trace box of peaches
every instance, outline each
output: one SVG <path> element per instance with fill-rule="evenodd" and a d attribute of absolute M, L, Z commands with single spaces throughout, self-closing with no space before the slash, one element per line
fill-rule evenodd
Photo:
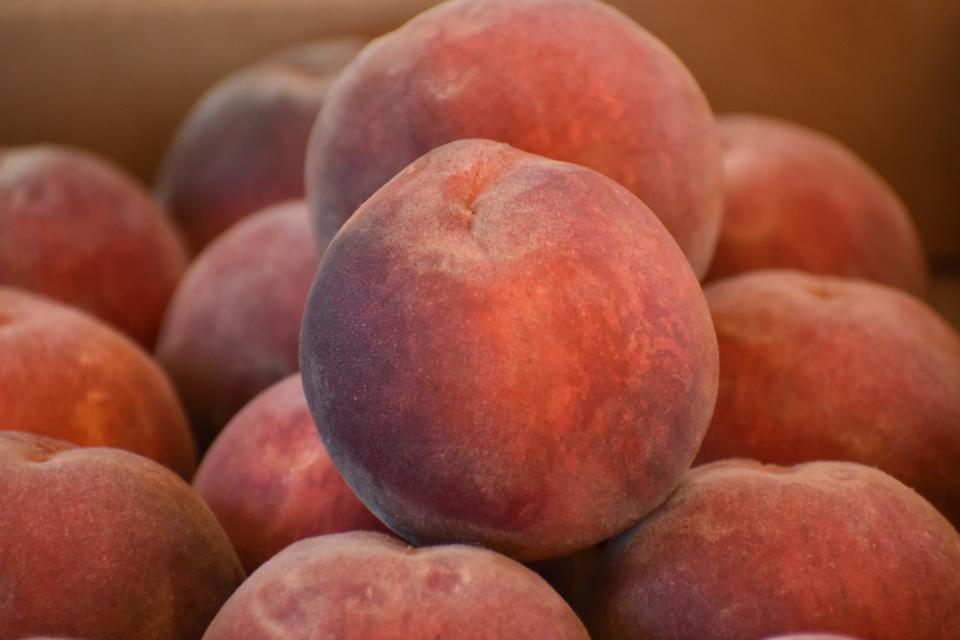
<path fill-rule="evenodd" d="M 5 132 L 0 146 L 0 640 L 42 637 L 79 640 L 796 639 L 960 639 L 960 334 L 946 317 L 960 306 L 954 258 L 960 251 L 955 112 L 907 122 L 891 101 L 865 121 L 837 116 L 834 135 L 781 107 L 799 95 L 861 113 L 850 95 L 898 95 L 882 75 L 847 77 L 857 56 L 829 65 L 838 38 L 879 52 L 877 34 L 910 32 L 893 18 L 824 23 L 825 54 L 756 56 L 765 47 L 811 29 L 810 9 L 788 19 L 737 1 L 724 22 L 635 1 L 619 8 L 594 0 L 450 0 L 362 6 L 369 30 L 339 22 L 333 31 L 363 35 L 317 38 L 268 54 L 207 87 L 163 142 L 162 160 L 149 180 L 121 136 L 84 148 L 84 126 L 59 139 Z M 901 105 L 933 104 L 937 74 L 919 71 Z M 88 118 L 66 91 L 35 116 Z M 946 10 L 930 33 L 960 35 L 960 11 Z M 755 58 L 742 76 L 723 67 L 733 51 Z M 750 101 L 730 97 L 766 84 L 784 89 Z M 29 77 L 25 58 L 0 70 L 11 79 Z M 176 47 L 176 35 L 161 11 L 155 25 Z M 120 131 L 142 116 L 146 107 L 116 119 Z M 240 17 L 258 41 L 255 12 Z M 290 12 L 273 18 L 310 31 Z M 772 106 L 732 112 L 716 104 Z M 654 33 L 672 33 L 677 53 Z M 928 51 L 950 48 L 932 36 Z"/>

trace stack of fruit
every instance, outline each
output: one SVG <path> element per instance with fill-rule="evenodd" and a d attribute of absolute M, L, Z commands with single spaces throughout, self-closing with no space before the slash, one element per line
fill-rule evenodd
<path fill-rule="evenodd" d="M 693 77 L 662 43 L 615 10 L 593 0 L 451 0 L 369 44 L 355 40 L 317 43 L 275 56 L 214 86 L 182 125 L 162 169 L 154 200 L 122 172 L 82 152 L 53 147 L 0 150 L 0 430 L 0 640 L 48 634 L 81 639 L 583 639 L 709 638 L 960 638 L 960 336 L 925 304 L 926 263 L 907 211 L 881 179 L 839 143 L 795 125 L 759 116 L 715 116 Z"/>

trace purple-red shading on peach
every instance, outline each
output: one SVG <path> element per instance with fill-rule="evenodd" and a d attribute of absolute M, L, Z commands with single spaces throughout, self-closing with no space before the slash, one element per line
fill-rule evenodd
<path fill-rule="evenodd" d="M 303 171 L 308 137 L 331 82 L 364 45 L 363 39 L 337 38 L 309 43 L 273 55 L 258 63 L 235 72 L 212 87 L 197 102 L 177 133 L 160 170 L 156 189 L 158 197 L 170 210 L 174 218 L 182 228 L 193 250 L 198 252 L 229 227 L 244 217 L 269 205 L 304 197 Z"/>
<path fill-rule="evenodd" d="M 328 451 L 349 484 L 369 508 L 394 531 L 417 543 L 465 542 L 482 544 L 524 561 L 560 556 L 591 545 L 628 527 L 665 499 L 694 458 L 713 409 L 717 377 L 715 336 L 701 289 L 685 257 L 658 219 L 630 192 L 590 169 L 529 154 L 497 142 L 469 140 L 443 145 L 412 164 L 364 204 L 331 242 L 310 293 L 301 336 L 301 364 L 306 396 Z"/>

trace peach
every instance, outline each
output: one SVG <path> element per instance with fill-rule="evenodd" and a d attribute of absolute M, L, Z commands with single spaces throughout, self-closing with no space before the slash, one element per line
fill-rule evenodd
<path fill-rule="evenodd" d="M 112 324 L 148 348 L 152 346 L 167 303 L 186 265 L 186 256 L 174 228 L 163 211 L 133 179 L 101 159 L 76 150 L 47 146 L 0 149 L 0 285 L 27 289 L 83 309 Z"/>
<path fill-rule="evenodd" d="M 266 563 L 230 598 L 208 628 L 203 640 L 248 640 L 330 638 L 341 640 L 431 640 L 444 637 L 462 640 L 574 640 L 589 640 L 585 628 L 561 598 L 536 574 L 508 558 L 481 548 L 454 545 L 416 550 L 383 533 L 355 532 L 315 537 L 293 544 Z"/>
<path fill-rule="evenodd" d="M 494 139 L 536 154 L 587 166 L 617 181 L 644 201 L 673 235 L 700 276 L 706 272 L 714 250 L 722 209 L 722 164 L 712 114 L 704 95 L 686 68 L 666 46 L 615 9 L 594 0 L 457 0 L 440 4 L 368 46 L 332 85 L 307 149 L 307 194 L 317 231 L 329 236 L 373 193 L 413 160 L 435 147 L 460 138 Z"/>
<path fill-rule="evenodd" d="M 340 476 L 323 446 L 307 407 L 299 374 L 293 374 L 260 394 L 237 414 L 220 434 L 206 454 L 193 481 L 194 488 L 210 507 L 228 534 L 247 571 L 252 571 L 278 552 L 296 541 L 317 535 L 358 530 L 387 530 L 356 497 Z"/>
<path fill-rule="evenodd" d="M 652 212 L 626 189 L 590 169 L 529 154 L 494 141 L 468 140 L 447 144 L 418 159 L 362 206 L 329 245 L 310 293 L 301 334 L 301 363 L 306 397 L 328 451 L 348 483 L 368 507 L 392 529 L 415 543 L 476 542 L 525 561 L 557 557 L 591 545 L 628 527 L 663 501 L 691 464 L 709 421 L 715 399 L 718 361 L 715 336 L 700 286 L 682 252 Z"/>
<path fill-rule="evenodd" d="M 873 280 L 923 296 L 927 288 L 927 268 L 919 236 L 901 200 L 876 172 L 840 143 L 818 132 L 781 120 L 751 115 L 728 115 L 717 118 L 717 128 L 722 143 L 726 179 L 723 220 L 715 257 L 707 278 L 712 280 L 756 269 L 783 268 Z"/>
<path fill-rule="evenodd" d="M 902 483 L 876 469 L 849 462 L 818 462 L 789 468 L 764 466 L 752 461 L 724 461 L 693 469 L 662 507 L 606 547 L 591 609 L 591 631 L 595 640 L 654 638 L 683 638 L 748 640 L 812 629 L 879 640 L 893 639 L 942 640 L 960 637 L 960 534 L 928 503 Z"/>
<path fill-rule="evenodd" d="M 78 445 L 115 447 L 130 450 L 164 464 L 187 479 L 196 465 L 194 447 L 186 417 L 172 386 L 156 363 L 128 338 L 84 313 L 18 290 L 0 287 L 0 429 L 13 429 L 70 441 Z"/>
<path fill-rule="evenodd" d="M 317 41 L 275 54 L 256 64 L 236 72 L 216 84 L 200 98 L 177 132 L 159 173 L 156 190 L 159 199 L 168 207 L 183 230 L 193 250 L 199 251 L 230 226 L 242 218 L 269 205 L 304 197 L 304 162 L 308 137 L 332 80 L 363 46 L 363 39 L 341 38 Z"/>
<path fill-rule="evenodd" d="M 788 271 L 756 271 L 717 282 L 706 288 L 721 352 L 720 387 L 715 414 L 696 461 L 703 462 L 730 457 L 748 457 L 780 465 L 823 459 L 848 460 L 876 466 L 917 490 L 958 526 L 960 520 L 960 335 L 923 303 L 899 290 L 871 283 Z"/>
<path fill-rule="evenodd" d="M 202 448 L 206 446 L 235 413 L 262 390 L 299 369 L 298 358 L 299 327 L 307 294 L 320 260 L 311 234 L 307 211 L 302 201 L 273 206 L 252 216 L 227 231 L 196 258 L 185 275 L 172 300 L 159 337 L 156 355 L 178 388 Z"/>
<path fill-rule="evenodd" d="M 184 482 L 173 473 L 140 456 L 112 448 L 76 448 L 68 443 L 25 433 L 0 431 L 0 605 L 0 639 L 11 640 L 38 633 L 104 640 L 198 640 L 211 619 L 245 577 L 238 559 L 213 515 Z"/>

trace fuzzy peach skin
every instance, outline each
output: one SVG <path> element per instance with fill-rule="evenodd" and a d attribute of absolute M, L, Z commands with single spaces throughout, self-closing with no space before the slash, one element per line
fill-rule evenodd
<path fill-rule="evenodd" d="M 333 233 L 363 202 L 405 166 L 434 147 L 460 138 L 492 138 L 536 154 L 587 166 L 615 180 L 642 199 L 675 237 L 699 276 L 707 272 L 716 242 L 722 209 L 722 163 L 711 110 L 700 88 L 678 58 L 661 42 L 613 8 L 593 0 L 453 0 L 423 13 L 401 28 L 371 43 L 345 70 L 331 88 L 308 146 L 306 186 L 315 226 L 321 235 Z"/>
<path fill-rule="evenodd" d="M 203 640 L 246 640 L 335 638 L 339 640 L 434 640 L 442 637 L 460 640 L 590 640 L 581 622 L 557 594 L 536 574 L 506 557 L 484 549 L 454 545 L 417 550 L 386 534 L 367 532 L 355 532 L 314 537 L 292 545 L 266 563 L 232 596 L 208 628 Z"/>
<path fill-rule="evenodd" d="M 193 486 L 210 507 L 227 532 L 247 571 L 252 571 L 278 552 L 296 541 L 317 535 L 357 530 L 387 531 L 386 527 L 358 500 L 339 474 L 323 446 L 307 407 L 299 374 L 293 374 L 260 394 L 234 417 L 208 450 L 194 477 Z"/>
<path fill-rule="evenodd" d="M 165 213 L 133 179 L 105 161 L 81 151 L 53 146 L 35 146 L 0 149 L 0 285 L 27 289 L 86 310 L 125 332 L 146 347 L 151 349 L 167 303 L 187 263 L 181 241 Z"/>
<path fill-rule="evenodd" d="M 317 41 L 275 54 L 256 64 L 235 72 L 209 89 L 198 101 L 177 132 L 159 172 L 156 188 L 157 196 L 169 209 L 187 237 L 193 250 L 199 251 L 230 226 L 242 218 L 271 204 L 304 197 L 303 177 L 306 146 L 310 131 L 333 79 L 364 45 L 365 41 L 355 38 L 337 38 Z"/>
<path fill-rule="evenodd" d="M 201 446 L 205 448 L 229 419 L 259 392 L 299 369 L 298 358 L 299 327 L 307 294 L 320 261 L 311 233 L 305 204 L 299 201 L 270 207 L 238 223 L 207 248 L 192 263 L 172 300 L 158 340 L 156 355 L 173 380 L 183 400 Z"/>
<path fill-rule="evenodd" d="M 158 365 L 132 341 L 87 314 L 19 290 L 0 286 L 0 428 L 25 431 L 69 441 L 81 446 L 104 446 L 121 448 L 146 456 L 172 469 L 185 478 L 190 478 L 195 467 L 195 451 L 188 423 L 174 390 Z"/>
<path fill-rule="evenodd" d="M 878 640 L 947 640 L 960 637 L 960 535 L 932 506 L 912 490 L 879 470 L 854 463 L 828 461 L 781 468 L 743 460 L 718 462 L 691 470 L 661 508 L 606 546 L 589 619 L 594 640 L 617 640 L 659 638 L 696 638 L 704 640 L 751 640 L 812 629 Z"/>
<path fill-rule="evenodd" d="M 613 181 L 589 169 L 536 156 L 492 141 L 468 140 L 445 145 L 417 160 L 364 204 L 330 244 L 308 299 L 301 335 L 301 363 L 306 397 L 328 451 L 350 486 L 383 522 L 416 544 L 451 542 L 479 543 L 524 561 L 566 555 L 624 530 L 664 500 L 694 458 L 715 402 L 718 360 L 714 333 L 700 286 L 678 246 L 644 204 Z"/>
<path fill-rule="evenodd" d="M 905 206 L 883 179 L 849 149 L 823 134 L 786 121 L 754 115 L 726 115 L 717 118 L 717 128 L 722 143 L 725 174 L 724 215 L 715 257 L 708 275 L 709 281 L 756 269 L 785 268 L 873 280 L 922 296 L 927 292 L 927 266 L 919 236 Z"/>
<path fill-rule="evenodd" d="M 198 640 L 211 619 L 244 578 L 242 567 L 223 530 L 197 495 L 175 474 L 143 457 L 114 448 L 77 448 L 65 442 L 13 431 L 0 431 L 0 590 L 0 640 L 13 640 L 36 633 L 102 640 Z"/>
<path fill-rule="evenodd" d="M 956 525 L 960 525 L 960 335 L 928 306 L 899 290 L 871 283 L 790 271 L 756 271 L 713 283 L 705 289 L 721 348 L 720 389 L 713 419 L 697 458 L 698 463 L 731 457 L 747 457 L 781 465 L 823 459 L 850 460 L 878 467 L 920 492 Z"/>

